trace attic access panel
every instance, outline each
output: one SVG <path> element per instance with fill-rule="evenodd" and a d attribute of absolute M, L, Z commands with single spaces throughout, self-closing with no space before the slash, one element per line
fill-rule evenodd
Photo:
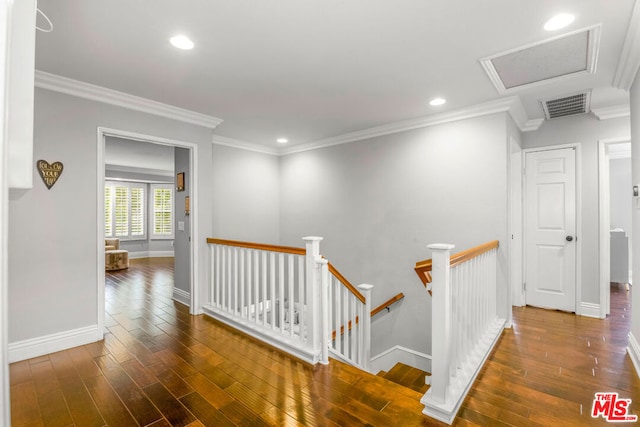
<path fill-rule="evenodd" d="M 481 59 L 480 62 L 499 93 L 507 93 L 573 76 L 589 73 L 595 73 L 600 36 L 600 26 L 598 25 L 514 49 Z"/>

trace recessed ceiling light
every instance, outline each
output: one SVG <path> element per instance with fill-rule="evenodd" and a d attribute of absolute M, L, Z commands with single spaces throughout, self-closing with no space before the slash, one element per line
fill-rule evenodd
<path fill-rule="evenodd" d="M 281 144 L 284 144 L 288 142 L 288 139 L 286 138 L 278 138 L 276 141 Z"/>
<path fill-rule="evenodd" d="M 438 106 L 442 105 L 446 103 L 446 100 L 443 98 L 434 98 L 428 103 L 432 106 Z"/>
<path fill-rule="evenodd" d="M 571 14 L 562 13 L 554 16 L 545 23 L 544 29 L 548 31 L 554 31 L 565 27 L 571 24 L 575 20 L 575 16 Z"/>
<path fill-rule="evenodd" d="M 193 48 L 194 47 L 194 43 L 187 37 L 183 35 L 177 35 L 175 36 L 170 38 L 170 42 L 174 47 L 185 50 L 189 50 Z"/>

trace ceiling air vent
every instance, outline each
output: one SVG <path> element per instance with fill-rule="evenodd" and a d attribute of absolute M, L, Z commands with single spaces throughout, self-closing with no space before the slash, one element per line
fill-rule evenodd
<path fill-rule="evenodd" d="M 542 100 L 540 100 L 546 119 L 552 119 L 571 115 L 584 114 L 590 112 L 590 91 L 559 98 Z"/>

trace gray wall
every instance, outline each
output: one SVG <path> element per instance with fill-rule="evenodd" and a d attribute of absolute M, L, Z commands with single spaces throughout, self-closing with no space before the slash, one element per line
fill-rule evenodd
<path fill-rule="evenodd" d="M 205 128 L 36 88 L 34 135 L 34 159 L 63 162 L 64 170 L 61 177 L 51 190 L 47 190 L 34 168 L 34 189 L 13 196 L 9 204 L 9 220 L 11 225 L 9 235 L 9 342 L 15 342 L 94 325 L 97 323 L 97 246 L 98 224 L 97 201 L 98 193 L 96 128 L 100 126 L 196 143 L 199 151 L 198 180 L 200 188 L 200 198 L 197 204 L 200 236 L 194 236 L 200 251 L 200 280 L 204 283 L 208 276 L 206 237 L 212 233 L 211 221 L 212 161 L 211 130 Z"/>
<path fill-rule="evenodd" d="M 593 114 L 568 117 L 545 122 L 537 132 L 528 132 L 523 134 L 523 148 L 530 148 L 573 143 L 579 143 L 581 147 L 581 162 L 578 166 L 581 170 L 581 180 L 578 184 L 581 188 L 581 203 L 579 207 L 582 217 L 582 235 L 577 236 L 581 240 L 582 254 L 581 282 L 582 302 L 599 304 L 599 224 L 598 213 L 599 209 L 598 194 L 598 141 L 603 139 L 629 136 L 629 121 L 628 117 L 600 121 Z"/>
<path fill-rule="evenodd" d="M 219 145 L 213 145 L 213 181 L 215 185 L 213 189 L 213 228 L 215 235 L 211 237 L 275 244 L 279 243 L 279 181 L 280 177 L 279 168 L 280 159 L 276 156 Z"/>
<path fill-rule="evenodd" d="M 174 287 L 190 294 L 191 290 L 190 282 L 191 278 L 190 265 L 190 241 L 191 237 L 190 216 L 185 214 L 185 199 L 187 196 L 191 197 L 192 187 L 189 177 L 190 173 L 189 154 L 189 149 L 176 147 L 174 159 L 176 173 L 185 172 L 185 186 L 184 191 L 173 193 L 175 194 L 174 236 L 175 247 L 174 270 Z M 184 223 L 184 230 L 179 230 L 178 223 Z M 183 304 L 190 302 L 182 300 Z"/>
<path fill-rule="evenodd" d="M 625 158 L 621 159 L 610 159 L 610 222 L 611 228 L 622 228 L 628 237 L 629 249 L 629 266 L 631 270 L 633 257 L 632 250 L 632 222 L 633 200 L 631 172 L 631 158 Z"/>
<path fill-rule="evenodd" d="M 622 159 L 610 159 L 610 210 L 611 228 L 623 228 L 629 237 L 632 229 L 631 221 L 632 219 L 632 199 L 631 158 L 626 158 Z"/>
<path fill-rule="evenodd" d="M 283 156 L 281 160 L 281 180 L 280 227 L 282 244 L 302 246 L 301 237 L 308 235 L 322 236 L 321 251 L 353 284 L 368 283 L 375 285 L 372 298 L 374 307 L 400 291 L 407 297 L 388 313 L 379 314 L 373 321 L 372 354 L 377 354 L 396 344 L 431 354 L 429 341 L 431 300 L 413 269 L 416 261 L 432 257 L 426 244 L 446 242 L 456 244 L 455 252 L 495 239 L 501 240 L 499 286 L 507 286 L 505 273 L 507 222 L 507 114 L 497 114 L 327 148 Z"/>

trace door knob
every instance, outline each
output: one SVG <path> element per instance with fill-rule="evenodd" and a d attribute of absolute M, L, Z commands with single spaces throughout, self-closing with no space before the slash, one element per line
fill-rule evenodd
<path fill-rule="evenodd" d="M 573 236 L 569 235 L 570 236 L 566 236 L 566 241 L 570 242 L 573 241 Z"/>

